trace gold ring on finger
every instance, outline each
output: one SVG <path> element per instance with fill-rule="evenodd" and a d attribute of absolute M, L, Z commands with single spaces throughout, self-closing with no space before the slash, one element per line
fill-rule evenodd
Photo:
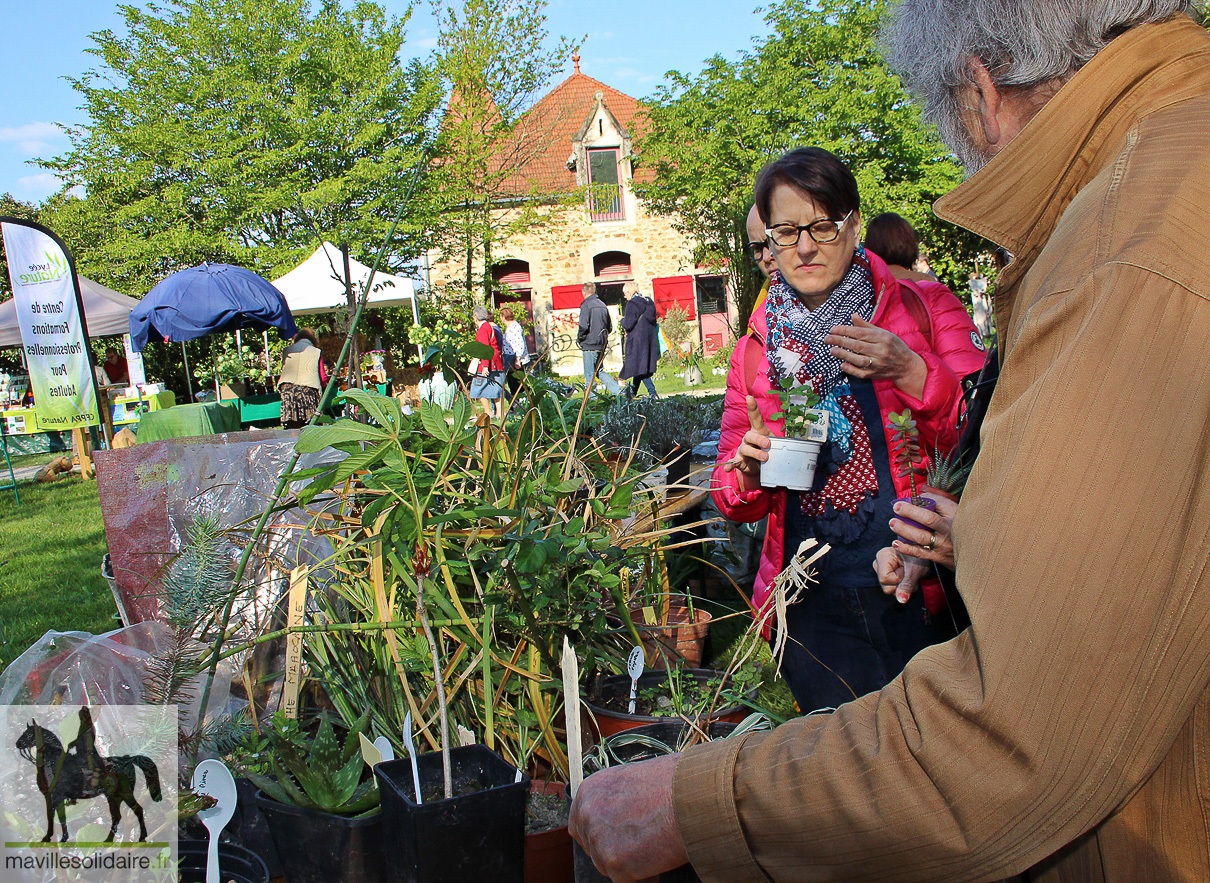
<path fill-rule="evenodd" d="M 923 547 L 931 551 L 935 548 L 937 539 L 935 531 L 930 533 L 930 538 L 928 544 Z"/>

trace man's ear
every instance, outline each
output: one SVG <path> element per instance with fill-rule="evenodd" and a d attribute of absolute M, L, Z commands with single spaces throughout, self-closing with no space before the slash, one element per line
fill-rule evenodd
<path fill-rule="evenodd" d="M 968 62 L 972 80 L 971 88 L 973 88 L 975 100 L 973 109 L 978 116 L 986 144 L 994 151 L 1003 146 L 1001 142 L 1004 132 L 1001 116 L 1004 111 L 1004 93 L 993 81 L 986 67 L 981 60 L 972 57 Z"/>

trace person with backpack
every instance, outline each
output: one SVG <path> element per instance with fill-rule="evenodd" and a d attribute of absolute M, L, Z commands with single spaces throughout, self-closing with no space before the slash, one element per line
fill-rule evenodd
<path fill-rule="evenodd" d="M 753 605 L 763 612 L 775 577 L 795 561 L 801 541 L 812 538 L 831 549 L 813 565 L 817 579 L 786 612 L 787 642 L 779 667 L 802 712 L 831 708 L 885 686 L 921 648 L 952 637 L 955 631 L 938 585 L 927 585 L 903 605 L 884 593 L 872 565 L 878 550 L 891 544 L 892 503 L 909 491 L 909 478 L 891 466 L 889 413 L 910 410 L 919 427 L 922 452 L 947 451 L 956 444 L 962 378 L 985 362 L 980 339 L 962 304 L 945 287 L 902 284 L 878 256 L 863 247 L 857 185 L 852 173 L 833 154 L 815 147 L 791 151 L 760 172 L 755 199 L 777 266 L 764 306 L 753 315 L 752 332 L 736 346 L 728 378 L 718 459 L 713 477 L 714 499 L 724 516 L 743 523 L 769 517 L 754 593 Z M 828 437 L 821 452 L 812 490 L 803 493 L 761 486 L 760 475 L 771 435 L 781 435 L 780 404 L 772 389 L 787 377 L 796 385 L 811 384 L 829 417 Z"/>
<path fill-rule="evenodd" d="M 502 355 L 503 345 L 503 332 L 498 326 L 491 322 L 487 308 L 478 304 L 473 311 L 473 318 L 478 324 L 475 341 L 491 347 L 493 353 L 489 359 L 472 359 L 471 370 L 473 376 L 469 391 L 470 398 L 480 400 L 487 417 L 502 419 L 504 412 L 502 397 L 505 371 Z"/>

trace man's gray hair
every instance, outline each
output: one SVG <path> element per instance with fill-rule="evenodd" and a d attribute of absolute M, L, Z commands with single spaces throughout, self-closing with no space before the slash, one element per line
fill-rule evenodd
<path fill-rule="evenodd" d="M 1070 77 L 1115 38 L 1136 25 L 1167 20 L 1181 13 L 1195 13 L 1206 0 L 1044 0 L 901 0 L 892 12 L 883 34 L 884 53 L 909 90 L 923 102 L 925 117 L 937 124 L 945 141 L 969 167 L 980 158 L 963 156 L 970 143 L 961 121 L 960 90 L 973 81 L 969 63 L 972 57 L 981 61 L 998 87 L 1027 89 Z"/>

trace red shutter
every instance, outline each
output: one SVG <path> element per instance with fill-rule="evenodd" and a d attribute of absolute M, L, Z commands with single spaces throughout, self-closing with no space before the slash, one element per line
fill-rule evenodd
<path fill-rule="evenodd" d="M 565 309 L 575 309 L 579 307 L 584 298 L 581 284 L 571 285 L 552 286 L 551 295 L 552 309 L 558 310 Z"/>
<path fill-rule="evenodd" d="M 652 280 L 653 297 L 656 307 L 658 318 L 664 318 L 669 308 L 675 306 L 685 311 L 689 320 L 696 320 L 696 306 L 694 288 L 694 280 L 692 276 L 671 277 L 657 278 Z"/>

